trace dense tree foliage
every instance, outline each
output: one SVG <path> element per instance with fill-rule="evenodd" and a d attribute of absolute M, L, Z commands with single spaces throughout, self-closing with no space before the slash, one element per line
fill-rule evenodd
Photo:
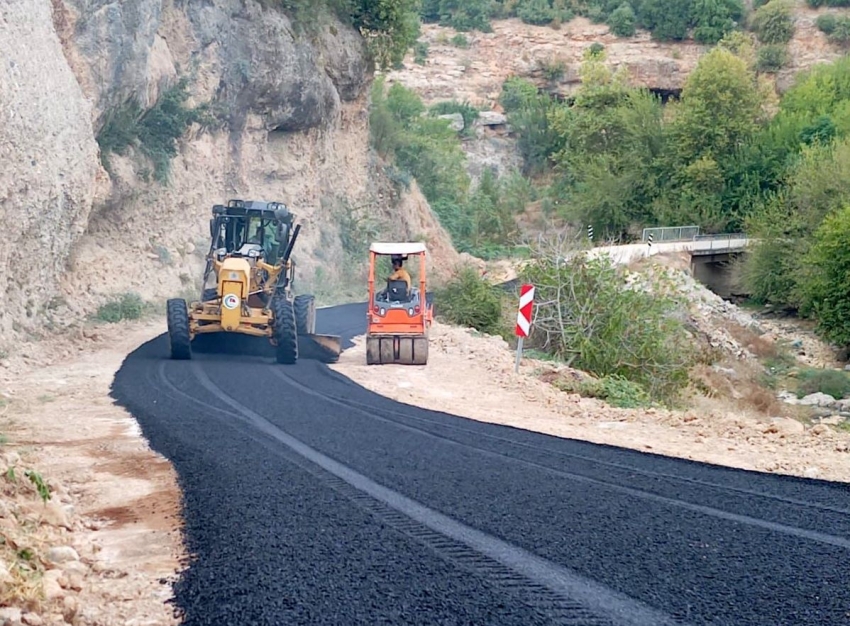
<path fill-rule="evenodd" d="M 706 54 L 688 78 L 680 99 L 665 105 L 647 90 L 630 87 L 624 76 L 608 70 L 601 55 L 588 55 L 582 67 L 582 86 L 570 101 L 560 102 L 539 93 L 533 84 L 514 77 L 503 85 L 502 103 L 519 135 L 519 145 L 529 175 L 544 172 L 553 181 L 545 197 L 560 217 L 577 225 L 592 224 L 598 237 L 625 241 L 647 226 L 697 224 L 706 232 L 727 232 L 745 229 L 761 241 L 744 266 L 744 278 L 756 300 L 797 309 L 820 320 L 822 334 L 839 342 L 847 340 L 835 312 L 845 310 L 837 303 L 843 296 L 850 307 L 850 289 L 830 291 L 823 288 L 839 271 L 825 262 L 828 234 L 843 232 L 831 216 L 850 204 L 850 57 L 805 72 L 778 102 L 763 85 L 756 70 L 759 60 L 754 43 L 738 32 Z"/>
<path fill-rule="evenodd" d="M 518 174 L 498 178 L 489 170 L 485 171 L 476 187 L 472 190 L 458 131 L 451 130 L 449 120 L 439 117 L 446 112 L 460 112 L 468 121 L 470 106 L 462 103 L 438 103 L 428 111 L 417 94 L 397 83 L 387 89 L 383 79 L 378 79 L 373 86 L 370 119 L 372 145 L 381 156 L 392 161 L 399 171 L 398 180 L 403 184 L 411 177 L 415 179 L 445 228 L 449 231 L 458 249 L 488 256 L 500 250 L 516 232 L 515 216 L 535 198 L 535 193 L 529 181 Z"/>

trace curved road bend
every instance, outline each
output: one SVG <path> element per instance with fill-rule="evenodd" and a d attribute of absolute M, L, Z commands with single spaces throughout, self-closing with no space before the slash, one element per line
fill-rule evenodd
<path fill-rule="evenodd" d="M 274 366 L 268 358 L 199 354 L 190 362 L 169 361 L 167 337 L 161 336 L 128 355 L 113 384 L 113 396 L 137 418 L 152 447 L 173 461 L 184 493 L 185 538 L 193 561 L 175 584 L 175 604 L 186 626 L 356 624 L 636 626 L 689 625 L 757 626 L 850 625 L 850 486 L 727 469 L 492 425 L 399 404 L 365 390 L 317 362 L 301 361 L 294 367 Z M 353 336 L 363 331 L 363 304 L 320 310 L 319 331 Z"/>

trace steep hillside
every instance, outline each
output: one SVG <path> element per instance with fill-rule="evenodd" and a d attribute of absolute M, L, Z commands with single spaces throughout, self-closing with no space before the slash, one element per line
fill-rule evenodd
<path fill-rule="evenodd" d="M 210 205 L 234 197 L 282 200 L 287 203 L 305 224 L 296 254 L 303 284 L 321 282 L 324 289 L 363 252 L 362 245 L 374 235 L 429 238 L 436 255 L 450 262 L 455 253 L 415 186 L 401 196 L 369 153 L 367 97 L 371 73 L 360 33 L 329 15 L 315 19 L 306 33 L 281 12 L 252 1 L 227 0 L 175 2 L 171 0 L 12 0 L 0 8 L 0 108 L 5 118 L 0 130 L 0 208 L 6 229 L 0 252 L 0 280 L 6 296 L 0 304 L 0 330 L 6 343 L 22 336 L 79 319 L 122 292 L 136 292 L 145 299 L 159 299 L 193 289 L 202 269 Z"/>
<path fill-rule="evenodd" d="M 555 94 L 568 95 L 580 85 L 579 69 L 583 54 L 593 43 L 604 46 L 609 66 L 615 69 L 622 67 L 628 71 L 634 85 L 666 93 L 679 91 L 702 54 L 712 47 L 691 41 L 663 42 L 653 40 L 649 32 L 638 30 L 633 37 L 619 37 L 611 33 L 608 24 L 595 24 L 582 16 L 555 27 L 526 24 L 516 18 L 492 20 L 492 32 L 459 32 L 452 28 L 435 24 L 423 24 L 420 41 L 427 45 L 427 53 L 422 63 L 417 63 L 413 51 L 405 58 L 404 67 L 388 73 L 388 79 L 416 90 L 428 105 L 445 100 L 468 101 L 477 107 L 499 109 L 498 99 L 503 81 L 511 75 L 533 79 L 539 86 Z M 788 44 L 788 61 L 776 75 L 777 89 L 782 92 L 791 85 L 795 74 L 816 64 L 840 58 L 843 52 L 840 46 L 831 43 L 815 24 L 817 16 L 826 13 L 845 13 L 840 9 L 811 9 L 798 0 L 794 10 L 794 33 Z"/>

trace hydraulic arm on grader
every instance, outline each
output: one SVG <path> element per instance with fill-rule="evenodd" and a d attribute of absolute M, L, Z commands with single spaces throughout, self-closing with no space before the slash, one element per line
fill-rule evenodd
<path fill-rule="evenodd" d="M 276 349 L 277 363 L 294 364 L 301 353 L 308 352 L 329 363 L 337 360 L 341 351 L 340 337 L 315 334 L 316 316 L 314 296 L 307 294 L 293 296 L 294 264 L 290 258 L 301 227 L 293 224 L 294 218 L 285 205 L 275 202 L 231 200 L 225 205 L 213 205 L 210 226 L 211 242 L 203 279 L 203 289 L 200 301 L 188 303 L 183 299 L 170 299 L 167 303 L 167 317 L 172 359 L 188 359 L 192 358 L 192 342 L 199 335 L 215 333 L 231 333 L 267 338 Z"/>

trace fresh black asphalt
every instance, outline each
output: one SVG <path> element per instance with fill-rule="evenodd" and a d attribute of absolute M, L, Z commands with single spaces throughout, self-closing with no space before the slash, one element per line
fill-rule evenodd
<path fill-rule="evenodd" d="M 296 366 L 274 365 L 269 357 L 197 354 L 191 362 L 169 361 L 167 337 L 159 337 L 130 354 L 115 378 L 112 395 L 136 417 L 153 448 L 173 462 L 184 494 L 184 534 L 192 560 L 174 585 L 174 604 L 186 625 L 409 624 L 527 625 L 670 624 L 741 626 L 850 625 L 850 489 L 847 485 L 733 470 L 491 425 L 399 404 L 361 388 L 317 362 L 301 360 Z M 363 331 L 364 304 L 320 310 L 319 332 L 342 334 L 347 340 Z"/>

